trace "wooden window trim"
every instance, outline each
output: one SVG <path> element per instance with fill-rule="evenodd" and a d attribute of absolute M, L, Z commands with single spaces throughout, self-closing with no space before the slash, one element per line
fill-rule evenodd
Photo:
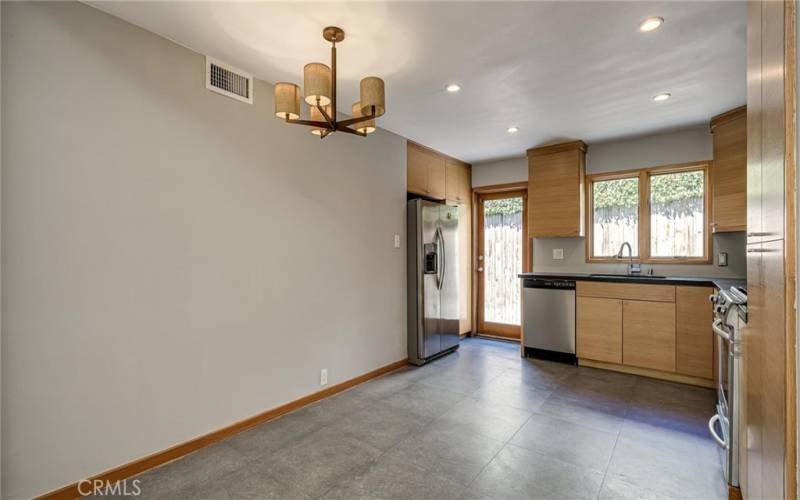
<path fill-rule="evenodd" d="M 593 245 L 593 196 L 592 189 L 594 182 L 639 177 L 638 237 L 638 243 L 639 255 L 634 257 L 631 261 L 641 264 L 709 264 L 713 263 L 712 242 L 712 236 L 710 224 L 711 200 L 710 171 L 710 161 L 698 161 L 685 163 L 586 175 L 585 190 L 586 201 L 585 224 L 586 235 L 585 242 L 585 257 L 587 263 L 618 263 L 627 261 L 627 259 L 618 259 L 614 257 L 594 257 L 592 253 Z M 650 257 L 650 177 L 657 175 L 701 170 L 704 172 L 704 253 L 702 257 Z"/>

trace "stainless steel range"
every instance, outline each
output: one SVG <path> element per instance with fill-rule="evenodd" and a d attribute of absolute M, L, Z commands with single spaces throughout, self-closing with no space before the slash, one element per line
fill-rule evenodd
<path fill-rule="evenodd" d="M 709 298 L 714 305 L 714 320 L 712 326 L 715 336 L 715 343 L 717 359 L 717 385 L 718 401 L 715 414 L 709 419 L 708 427 L 713 438 L 723 449 L 723 468 L 726 480 L 732 486 L 739 487 L 739 425 L 740 397 L 742 375 L 741 366 L 741 330 L 747 319 L 747 300 L 746 289 L 731 287 L 726 290 L 721 290 Z"/>

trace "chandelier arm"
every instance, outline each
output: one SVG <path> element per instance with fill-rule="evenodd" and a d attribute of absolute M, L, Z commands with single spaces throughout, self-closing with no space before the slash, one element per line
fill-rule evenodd
<path fill-rule="evenodd" d="M 368 135 L 364 132 L 360 132 L 358 131 L 342 125 L 341 123 L 337 123 L 336 130 L 339 131 L 351 134 L 357 135 L 362 137 L 366 137 Z"/>
<path fill-rule="evenodd" d="M 324 129 L 320 135 L 320 139 L 323 139 L 333 132 L 334 131 L 330 129 L 326 129 L 325 131 Z"/>
<path fill-rule="evenodd" d="M 288 117 L 285 121 L 291 124 L 296 124 L 309 126 L 327 129 L 328 130 L 332 130 L 331 126 L 328 122 L 320 121 L 307 120 L 295 119 L 288 119 Z"/>
<path fill-rule="evenodd" d="M 358 117 L 344 120 L 337 122 L 337 125 L 348 126 L 359 123 L 371 120 L 376 118 L 375 114 L 373 109 L 372 114 L 365 116 Z"/>
<path fill-rule="evenodd" d="M 329 116 L 323 107 L 318 104 L 316 106 L 317 108 L 325 119 L 329 127 L 334 128 L 335 128 L 336 124 L 331 116 Z M 333 109 L 332 107 L 332 111 L 333 113 Z"/>

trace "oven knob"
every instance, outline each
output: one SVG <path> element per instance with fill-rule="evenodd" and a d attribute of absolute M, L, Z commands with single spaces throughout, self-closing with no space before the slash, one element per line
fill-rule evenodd
<path fill-rule="evenodd" d="M 719 296 L 717 294 L 713 294 L 709 296 L 709 300 L 712 304 L 716 304 L 718 300 Z"/>

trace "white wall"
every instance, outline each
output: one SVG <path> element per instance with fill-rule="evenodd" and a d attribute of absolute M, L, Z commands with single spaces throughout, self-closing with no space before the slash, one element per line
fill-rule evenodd
<path fill-rule="evenodd" d="M 589 174 L 713 159 L 713 142 L 708 126 L 703 125 L 651 135 L 599 143 L 588 144 L 586 171 Z M 584 238 L 537 238 L 532 245 L 534 271 L 587 273 L 620 272 L 625 271 L 625 264 L 586 264 Z M 654 265 L 654 273 L 670 275 L 719 276 L 742 277 L 746 274 L 744 233 L 713 235 L 714 263 L 719 252 L 727 252 L 729 264 L 726 268 L 715 265 Z M 527 181 L 527 157 L 522 156 L 513 158 L 480 163 L 473 166 L 473 187 L 523 181 Z M 561 248 L 564 253 L 564 260 L 553 260 L 551 250 Z"/>
<path fill-rule="evenodd" d="M 2 3 L 2 145 L 2 297 L 3 499 L 30 497 L 172 446 L 318 390 L 319 369 L 328 368 L 331 385 L 405 358 L 405 251 L 393 248 L 393 233 L 405 234 L 405 139 L 382 130 L 365 139 L 339 133 L 321 142 L 304 127 L 286 125 L 273 116 L 272 86 L 258 81 L 253 107 L 205 90 L 203 56 L 79 3 Z"/>

